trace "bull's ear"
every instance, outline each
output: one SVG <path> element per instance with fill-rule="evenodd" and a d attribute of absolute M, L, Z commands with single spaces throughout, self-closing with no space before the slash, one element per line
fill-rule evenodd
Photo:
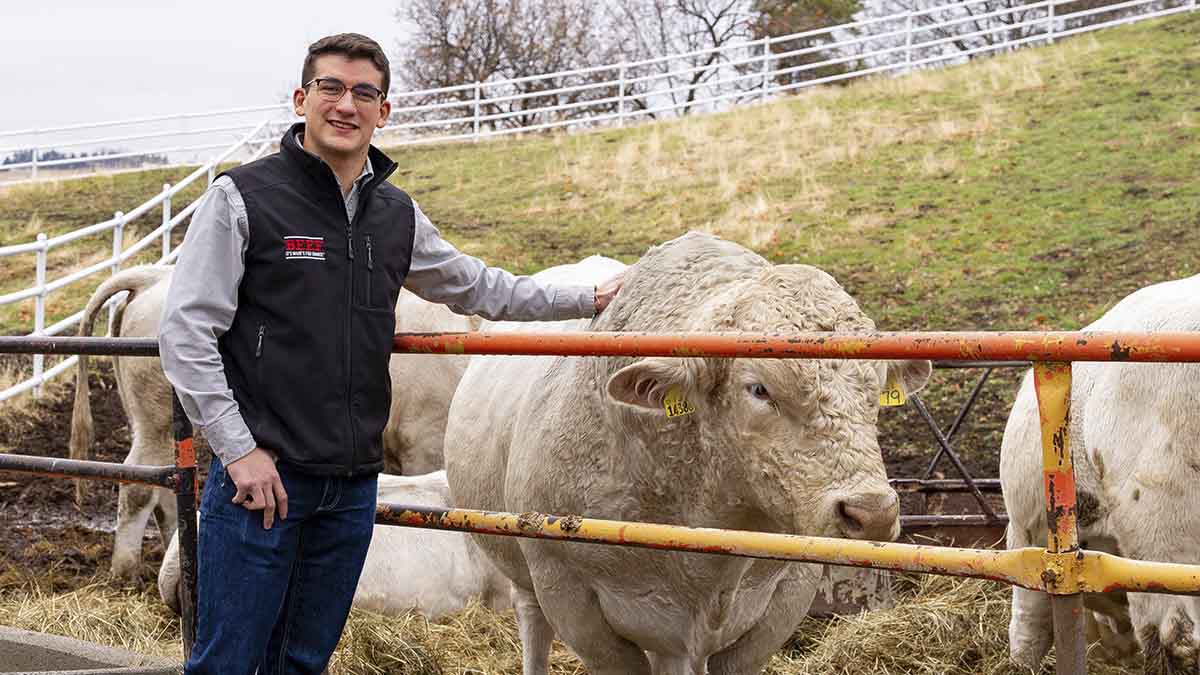
<path fill-rule="evenodd" d="M 681 359 L 669 358 L 646 358 L 623 368 L 611 376 L 607 384 L 607 396 L 614 402 L 643 409 L 663 410 L 663 398 L 673 386 L 685 387 L 687 379 L 686 370 Z"/>
<path fill-rule="evenodd" d="M 932 370 L 932 362 L 927 360 L 907 360 L 903 361 L 887 361 L 886 364 L 888 381 L 894 378 L 900 382 L 906 395 L 910 395 L 916 393 L 925 387 L 930 378 Z"/>

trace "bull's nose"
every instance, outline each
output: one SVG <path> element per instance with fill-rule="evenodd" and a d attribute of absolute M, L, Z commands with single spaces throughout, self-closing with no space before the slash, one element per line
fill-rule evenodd
<path fill-rule="evenodd" d="M 895 539 L 899 533 L 899 503 L 895 491 L 890 489 L 885 492 L 857 494 L 846 498 L 838 502 L 836 507 L 841 531 L 847 538 L 887 541 Z"/>

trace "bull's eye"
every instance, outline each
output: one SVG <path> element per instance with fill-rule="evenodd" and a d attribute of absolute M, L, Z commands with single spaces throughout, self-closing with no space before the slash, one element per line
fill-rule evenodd
<path fill-rule="evenodd" d="M 764 401 L 772 401 L 771 397 L 766 387 L 760 383 L 755 383 L 748 386 L 749 393 L 755 398 Z"/>

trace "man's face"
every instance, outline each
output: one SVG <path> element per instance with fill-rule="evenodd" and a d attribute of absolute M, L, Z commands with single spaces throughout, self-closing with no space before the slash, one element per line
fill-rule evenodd
<path fill-rule="evenodd" d="M 386 100 L 360 101 L 352 90 L 356 85 L 365 84 L 382 89 L 382 75 L 369 59 L 351 59 L 339 54 L 327 54 L 317 58 L 314 64 L 314 78 L 334 78 L 344 84 L 346 89 L 340 99 L 333 102 L 320 93 L 316 83 L 294 90 L 293 101 L 296 113 L 306 118 L 305 146 L 319 156 L 326 158 L 359 155 L 369 146 L 374 129 L 385 127 L 390 111 L 390 104 Z"/>

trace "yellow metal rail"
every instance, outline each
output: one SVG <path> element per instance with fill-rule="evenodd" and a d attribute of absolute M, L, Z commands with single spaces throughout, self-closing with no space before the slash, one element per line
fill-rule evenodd
<path fill-rule="evenodd" d="M 385 524 L 497 535 L 626 546 L 927 573 L 987 579 L 1059 595 L 1093 592 L 1129 591 L 1200 595 L 1200 566 L 1130 560 L 1103 553 L 1079 550 L 1068 554 L 1054 554 L 1038 547 L 1013 550 L 968 549 L 804 536 L 597 519 L 571 515 L 562 516 L 532 512 L 524 514 L 379 503 L 376 521 Z"/>

